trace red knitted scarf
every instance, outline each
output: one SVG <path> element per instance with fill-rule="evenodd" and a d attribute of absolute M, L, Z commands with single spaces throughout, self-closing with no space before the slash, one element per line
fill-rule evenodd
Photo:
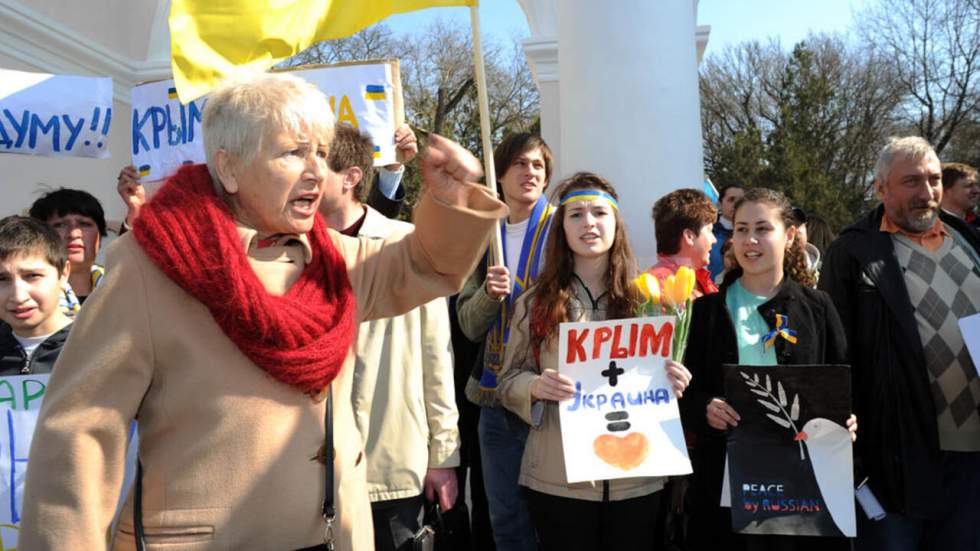
<path fill-rule="evenodd" d="M 308 235 L 313 254 L 301 275 L 284 296 L 273 296 L 267 292 L 249 264 L 229 206 L 215 194 L 209 172 L 204 164 L 182 167 L 142 210 L 133 228 L 134 238 L 157 267 L 189 294 L 205 305 L 220 328 L 249 359 L 276 379 L 312 394 L 323 390 L 338 374 L 349 352 L 355 327 L 355 303 L 344 260 L 327 235 L 323 221 L 317 216 L 312 230 Z"/>

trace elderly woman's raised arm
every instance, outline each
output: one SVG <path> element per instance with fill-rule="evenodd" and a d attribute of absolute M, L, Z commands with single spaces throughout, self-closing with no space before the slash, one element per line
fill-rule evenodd
<path fill-rule="evenodd" d="M 348 263 L 348 271 L 358 302 L 358 319 L 362 321 L 399 315 L 440 296 L 447 296 L 457 292 L 485 251 L 491 234 L 498 225 L 498 220 L 507 215 L 507 209 L 486 187 L 472 183 L 480 174 L 479 161 L 461 147 L 436 136 L 431 136 L 423 168 L 426 188 L 413 215 L 415 231 L 404 236 L 384 241 L 335 238 Z"/>

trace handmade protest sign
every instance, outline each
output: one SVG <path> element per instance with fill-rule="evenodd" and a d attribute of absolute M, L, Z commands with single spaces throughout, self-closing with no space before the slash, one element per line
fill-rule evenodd
<path fill-rule="evenodd" d="M 24 488 L 28 466 L 28 457 L 41 405 L 50 377 L 48 373 L 0 377 L 0 551 L 15 551 L 18 546 Z M 117 508 L 117 513 L 121 510 L 123 498 L 127 493 L 135 474 L 136 451 L 138 447 L 135 422 L 130 429 L 130 445 L 127 451 L 126 469 L 123 489 Z"/>
<path fill-rule="evenodd" d="M 597 322 L 564 323 L 560 325 L 559 372 L 575 381 L 575 396 L 558 404 L 568 483 L 633 477 L 679 475 L 692 472 L 680 419 L 678 405 L 665 371 L 665 362 L 669 357 L 675 317 L 664 316 Z"/>
<path fill-rule="evenodd" d="M 974 365 L 974 369 L 980 372 L 978 368 L 980 365 L 980 314 L 975 314 L 958 320 L 958 324 L 963 339 Z"/>
<path fill-rule="evenodd" d="M 327 97 L 338 124 L 347 124 L 369 134 L 375 144 L 374 161 L 375 167 L 395 163 L 394 132 L 403 119 L 399 65 L 397 60 L 374 62 L 361 62 L 324 66 L 303 66 L 286 70 L 316 85 Z M 172 79 L 139 85 L 132 90 L 132 159 L 141 177 L 146 180 L 158 180 L 172 175 L 181 165 L 206 162 L 201 129 L 202 115 L 207 98 L 203 97 L 184 105 L 180 103 Z"/>
<path fill-rule="evenodd" d="M 290 71 L 318 87 L 327 97 L 338 124 L 347 124 L 370 135 L 375 146 L 374 166 L 382 166 L 395 163 L 394 131 L 404 120 L 399 64 L 396 59 L 378 62 L 356 62 L 325 66 L 299 67 Z"/>
<path fill-rule="evenodd" d="M 135 86 L 130 93 L 133 110 L 132 123 L 132 161 L 143 180 L 157 180 L 170 176 L 183 164 L 205 163 L 205 156 L 201 123 L 205 100 L 201 98 L 184 105 L 179 102 L 172 79 Z"/>
<path fill-rule="evenodd" d="M 108 158 L 109 154 L 108 137 L 112 114 L 112 79 L 108 78 L 32 73 L 0 69 L 0 153 L 12 153 L 32 155 Z"/>
<path fill-rule="evenodd" d="M 745 366 L 724 365 L 726 401 L 740 414 L 739 424 L 728 431 L 727 444 L 732 530 L 749 534 L 767 534 L 856 537 L 853 473 L 852 442 L 845 422 L 850 415 L 850 375 L 848 366 L 807 365 Z"/>
<path fill-rule="evenodd" d="M 48 383 L 49 374 L 0 377 L 0 551 L 13 550 L 17 547 L 21 516 L 24 485 L 26 478 L 28 455 L 43 396 Z"/>

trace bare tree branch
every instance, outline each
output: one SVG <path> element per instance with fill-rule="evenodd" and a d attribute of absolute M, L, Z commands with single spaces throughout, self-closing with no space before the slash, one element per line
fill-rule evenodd
<path fill-rule="evenodd" d="M 980 74 L 980 4 L 977 0 L 880 0 L 859 15 L 858 28 L 865 43 L 884 54 L 883 60 L 890 65 L 908 94 L 902 104 L 903 121 L 910 126 L 915 126 L 920 134 L 931 142 L 940 154 L 953 141 L 960 127 L 966 122 L 979 117 Z"/>

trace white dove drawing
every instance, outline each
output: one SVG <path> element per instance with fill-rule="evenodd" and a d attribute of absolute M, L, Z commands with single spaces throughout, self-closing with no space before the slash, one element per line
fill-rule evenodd
<path fill-rule="evenodd" d="M 810 461 L 819 490 L 831 516 L 838 528 L 845 536 L 856 537 L 856 524 L 852 462 L 852 443 L 849 431 L 843 426 L 824 418 L 812 418 L 799 430 L 796 423 L 800 415 L 799 393 L 794 396 L 791 405 L 781 382 L 777 381 L 774 395 L 771 377 L 766 375 L 763 383 L 758 374 L 751 376 L 744 372 L 739 372 L 750 391 L 760 397 L 756 401 L 770 411 L 765 415 L 775 423 L 794 432 L 794 440 L 800 444 L 800 461 L 804 460 L 803 449 L 804 444 L 809 453 Z"/>
<path fill-rule="evenodd" d="M 846 537 L 856 537 L 856 518 L 855 514 L 852 463 L 852 443 L 849 431 L 844 426 L 824 418 L 813 418 L 808 421 L 795 439 L 803 441 L 807 449 L 818 487 L 831 516 L 839 529 Z"/>

